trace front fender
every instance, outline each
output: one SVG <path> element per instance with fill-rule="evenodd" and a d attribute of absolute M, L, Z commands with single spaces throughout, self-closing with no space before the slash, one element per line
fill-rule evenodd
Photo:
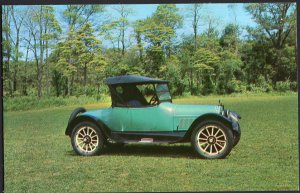
<path fill-rule="evenodd" d="M 216 113 L 209 113 L 202 115 L 197 118 L 192 124 L 189 129 L 190 129 L 194 128 L 197 124 L 205 120 L 207 120 L 211 119 L 216 120 L 221 122 L 230 128 L 232 128 L 232 120 L 226 117 Z"/>
<path fill-rule="evenodd" d="M 65 135 L 71 136 L 72 132 L 72 131 L 77 124 L 81 122 L 88 121 L 93 123 L 97 125 L 101 130 L 104 134 L 106 138 L 110 137 L 111 135 L 110 129 L 100 120 L 97 118 L 93 116 L 84 114 L 85 115 L 80 115 L 75 118 L 69 122 L 65 131 Z"/>
<path fill-rule="evenodd" d="M 226 125 L 227 126 L 233 131 L 234 131 L 233 121 L 230 119 L 226 117 L 216 113 L 208 113 L 203 115 L 202 115 L 195 119 L 191 125 L 190 126 L 183 139 L 186 141 L 189 141 L 192 133 L 197 124 L 201 123 L 202 121 L 209 120 L 214 120 L 219 121 Z"/>

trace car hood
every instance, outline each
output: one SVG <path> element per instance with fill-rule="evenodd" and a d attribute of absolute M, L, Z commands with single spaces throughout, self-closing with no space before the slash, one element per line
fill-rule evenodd
<path fill-rule="evenodd" d="M 174 115 L 177 116 L 197 116 L 208 113 L 214 113 L 218 114 L 220 113 L 222 108 L 220 106 L 216 105 L 200 105 L 182 104 L 173 104 L 174 111 Z"/>

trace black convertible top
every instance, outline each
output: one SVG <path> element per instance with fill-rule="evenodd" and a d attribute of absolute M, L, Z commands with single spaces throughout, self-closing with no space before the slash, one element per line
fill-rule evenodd
<path fill-rule="evenodd" d="M 143 76 L 131 75 L 124 75 L 122 76 L 108 77 L 106 80 L 106 84 L 110 85 L 121 84 L 128 84 L 151 83 L 167 83 L 169 82 L 165 80 L 161 80 L 148 77 Z"/>

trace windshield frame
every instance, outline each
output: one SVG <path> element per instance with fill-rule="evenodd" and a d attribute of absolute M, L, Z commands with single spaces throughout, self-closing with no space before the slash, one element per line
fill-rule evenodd
<path fill-rule="evenodd" d="M 172 103 L 172 96 L 170 92 L 169 85 L 168 83 L 155 83 L 154 85 L 155 89 L 155 93 L 158 100 L 158 104 L 162 103 L 163 102 L 168 102 Z M 164 92 L 167 93 L 168 93 L 170 97 L 170 99 L 161 100 L 159 97 L 158 92 L 156 88 L 157 88 L 157 85 L 166 85 L 167 91 Z"/>

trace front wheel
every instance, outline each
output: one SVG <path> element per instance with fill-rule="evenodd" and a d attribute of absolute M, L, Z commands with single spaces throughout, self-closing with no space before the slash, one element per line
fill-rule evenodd
<path fill-rule="evenodd" d="M 220 122 L 212 120 L 209 121 L 203 122 L 197 125 L 193 132 L 191 137 L 191 141 L 192 145 L 199 157 L 209 159 L 214 159 L 225 158 L 230 152 L 233 147 L 233 134 L 231 130 L 221 122 Z"/>
<path fill-rule="evenodd" d="M 71 136 L 71 140 L 72 146 L 75 152 L 80 155 L 86 156 L 90 156 L 99 154 L 103 150 L 104 144 L 104 138 L 100 129 L 98 126 L 90 122 L 80 122 L 82 123 L 77 124 L 74 129 Z"/>

